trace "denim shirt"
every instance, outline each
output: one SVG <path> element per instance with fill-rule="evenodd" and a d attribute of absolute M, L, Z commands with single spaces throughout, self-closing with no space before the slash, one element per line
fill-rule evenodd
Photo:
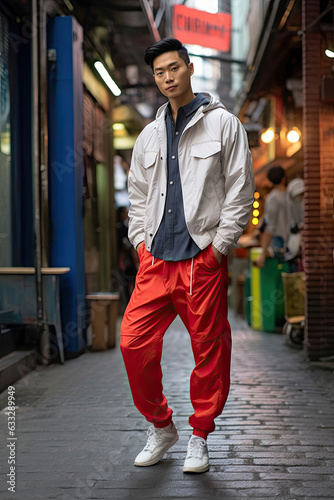
<path fill-rule="evenodd" d="M 178 146 L 181 136 L 186 126 L 197 111 L 199 107 L 210 102 L 208 98 L 199 93 L 192 101 L 178 110 L 177 118 L 175 125 L 172 117 L 170 105 L 168 105 L 165 118 L 167 134 L 167 189 L 164 214 L 160 225 L 152 243 L 152 247 L 151 252 L 154 257 L 167 261 L 178 261 L 194 257 L 200 250 L 191 237 L 187 228 L 184 213 L 182 190 L 179 169 Z"/>

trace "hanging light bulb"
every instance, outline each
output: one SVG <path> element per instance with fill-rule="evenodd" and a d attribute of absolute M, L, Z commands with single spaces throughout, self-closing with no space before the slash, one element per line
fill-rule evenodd
<path fill-rule="evenodd" d="M 298 128 L 296 127 L 294 127 L 288 132 L 287 137 L 288 141 L 292 143 L 294 143 L 298 142 L 301 136 L 301 134 Z"/>
<path fill-rule="evenodd" d="M 334 50 L 332 50 L 327 48 L 325 51 L 325 55 L 329 58 L 334 58 Z"/>
<path fill-rule="evenodd" d="M 264 131 L 261 135 L 261 139 L 265 144 L 269 143 L 274 139 L 275 135 L 274 131 L 272 128 L 268 128 L 268 129 Z"/>

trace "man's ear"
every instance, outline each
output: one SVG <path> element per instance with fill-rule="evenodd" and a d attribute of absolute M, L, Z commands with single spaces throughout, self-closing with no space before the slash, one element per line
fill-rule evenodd
<path fill-rule="evenodd" d="M 190 71 L 190 72 L 191 77 L 194 73 L 194 65 L 193 63 L 189 63 L 188 66 L 188 67 Z"/>

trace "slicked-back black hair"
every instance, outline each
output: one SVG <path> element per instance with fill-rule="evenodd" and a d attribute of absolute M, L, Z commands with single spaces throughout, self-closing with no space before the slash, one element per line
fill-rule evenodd
<path fill-rule="evenodd" d="M 280 166 L 275 166 L 271 168 L 270 169 L 267 175 L 268 179 L 275 185 L 279 184 L 285 176 L 285 170 Z"/>
<path fill-rule="evenodd" d="M 153 63 L 156 57 L 164 53 L 172 51 L 177 51 L 180 58 L 188 65 L 190 62 L 188 51 L 184 45 L 178 40 L 174 38 L 165 38 L 156 42 L 152 46 L 148 47 L 145 53 L 144 58 L 145 62 L 153 69 Z"/>

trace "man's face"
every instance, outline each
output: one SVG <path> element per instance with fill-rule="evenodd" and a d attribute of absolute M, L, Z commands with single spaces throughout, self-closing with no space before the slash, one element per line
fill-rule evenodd
<path fill-rule="evenodd" d="M 183 59 L 181 59 L 177 51 L 172 51 L 170 52 L 166 52 L 155 58 L 153 65 L 153 72 L 155 81 L 161 93 L 169 99 L 178 98 L 184 95 L 191 90 L 191 77 L 194 71 L 193 65 L 191 62 L 188 66 Z"/>

